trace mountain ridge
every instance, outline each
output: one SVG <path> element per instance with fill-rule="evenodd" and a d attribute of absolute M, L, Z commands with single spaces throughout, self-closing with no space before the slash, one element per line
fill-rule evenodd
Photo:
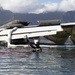
<path fill-rule="evenodd" d="M 0 25 L 7 23 L 14 20 L 22 20 L 27 21 L 32 23 L 30 24 L 38 24 L 37 21 L 40 20 L 53 20 L 58 19 L 62 21 L 60 22 L 74 22 L 75 20 L 75 11 L 61 12 L 55 11 L 57 12 L 51 12 L 40 14 L 26 14 L 22 13 L 24 14 L 20 13 L 14 13 L 8 10 L 0 10 Z"/>

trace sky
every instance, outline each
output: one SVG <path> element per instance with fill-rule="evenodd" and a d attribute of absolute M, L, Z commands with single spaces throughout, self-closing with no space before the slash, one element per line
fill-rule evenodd
<path fill-rule="evenodd" d="M 39 0 L 39 2 L 43 3 L 50 2 L 54 2 L 58 3 L 62 0 Z"/>
<path fill-rule="evenodd" d="M 50 12 L 61 11 L 67 12 L 68 11 L 74 11 L 75 9 L 75 0 L 0 0 L 0 4 L 2 8 L 3 6 L 3 9 L 13 11 L 11 12 L 18 13 L 33 13 L 37 14 Z"/>

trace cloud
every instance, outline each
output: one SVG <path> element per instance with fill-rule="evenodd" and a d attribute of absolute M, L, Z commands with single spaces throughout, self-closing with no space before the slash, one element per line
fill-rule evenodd
<path fill-rule="evenodd" d="M 62 0 L 60 4 L 59 5 L 59 9 L 57 10 L 64 11 L 68 11 L 75 10 L 75 0 Z"/>
<path fill-rule="evenodd" d="M 30 12 L 36 9 L 34 8 L 37 8 L 38 0 L 0 0 L 1 5 L 3 8 L 4 9 L 9 10 L 13 12 L 24 13 L 22 12 L 26 13 Z"/>
<path fill-rule="evenodd" d="M 59 3 L 55 3 L 49 2 L 45 3 L 41 6 L 44 6 L 35 10 L 35 13 L 39 13 L 37 14 L 42 13 L 50 12 L 57 11 L 65 11 L 63 12 L 71 11 L 75 10 L 75 0 L 61 0 L 61 2 Z"/>
<path fill-rule="evenodd" d="M 33 12 L 38 14 L 40 13 L 44 13 L 52 11 L 50 12 L 52 12 L 57 10 L 58 6 L 58 4 L 57 3 L 53 3 L 50 2 L 40 5 L 40 8 L 38 8 Z"/>
<path fill-rule="evenodd" d="M 54 2 L 56 3 L 50 2 L 51 1 L 44 3 L 46 2 L 42 3 L 39 3 L 39 0 L 0 0 L 0 3 L 3 8 L 4 9 L 9 10 L 13 12 L 20 13 L 36 13 L 36 14 L 49 12 L 58 11 L 63 11 L 67 12 L 65 11 L 75 10 L 75 3 L 74 5 L 75 1 L 75 0 L 60 0 L 62 1 L 58 3 Z"/>

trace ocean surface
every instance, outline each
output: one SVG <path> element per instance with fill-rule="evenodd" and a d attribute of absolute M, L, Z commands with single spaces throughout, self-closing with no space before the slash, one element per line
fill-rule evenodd
<path fill-rule="evenodd" d="M 64 47 L 63 49 L 63 47 L 59 48 L 58 46 L 58 48 L 42 47 L 42 52 L 32 52 L 32 49 L 30 47 L 26 48 L 22 47 L 18 47 L 13 49 L 9 49 L 2 47 L 0 47 L 0 75 L 75 75 L 75 48 L 68 48 Z"/>

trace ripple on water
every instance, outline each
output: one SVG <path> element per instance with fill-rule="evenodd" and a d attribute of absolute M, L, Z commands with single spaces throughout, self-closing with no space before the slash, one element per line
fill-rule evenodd
<path fill-rule="evenodd" d="M 25 48 L 9 49 L 4 48 L 0 49 L 0 50 L 0 75 L 75 75 L 75 51 L 73 50 L 67 51 L 69 50 L 64 49 L 66 50 L 62 50 L 62 48 L 60 49 L 52 48 L 54 49 L 47 48 L 43 48 L 43 51 L 41 53 L 37 52 L 32 52 L 26 48 L 25 50 Z M 1 52 L 5 52 L 3 53 L 1 53 Z"/>

